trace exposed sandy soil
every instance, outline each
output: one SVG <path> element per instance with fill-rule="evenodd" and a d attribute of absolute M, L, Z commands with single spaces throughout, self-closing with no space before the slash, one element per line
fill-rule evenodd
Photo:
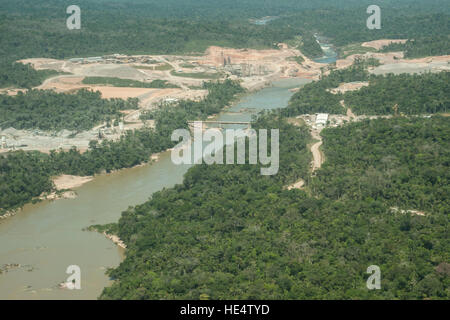
<path fill-rule="evenodd" d="M 313 172 L 320 168 L 324 160 L 322 153 L 320 150 L 320 147 L 323 143 L 321 135 L 320 137 L 320 132 L 316 130 L 311 130 L 311 134 L 314 139 L 320 140 L 311 146 L 311 150 L 313 157 L 313 161 L 312 172 Z"/>
<path fill-rule="evenodd" d="M 100 91 L 103 98 L 139 98 L 140 110 L 130 110 L 126 112 L 124 130 L 130 130 L 153 125 L 153 123 L 140 121 L 139 117 L 142 112 L 153 108 L 166 99 L 186 99 L 199 100 L 206 96 L 207 90 L 189 89 L 193 86 L 199 87 L 204 80 L 185 77 L 176 77 L 169 73 L 174 70 L 188 73 L 197 72 L 223 72 L 223 65 L 224 59 L 229 60 L 233 68 L 240 66 L 246 70 L 244 76 L 228 75 L 233 79 L 237 79 L 241 81 L 242 86 L 250 91 L 258 90 L 266 86 L 273 80 L 288 77 L 300 77 L 318 80 L 326 65 L 314 62 L 303 55 L 300 51 L 280 44 L 280 49 L 258 50 L 209 47 L 203 56 L 133 56 L 140 57 L 150 58 L 171 66 L 171 70 L 151 70 L 151 68 L 137 69 L 135 63 L 123 61 L 119 63 L 109 61 L 81 64 L 60 60 L 39 58 L 20 60 L 24 63 L 30 63 L 37 69 L 53 69 L 58 71 L 71 72 L 71 75 L 60 75 L 46 80 L 38 89 L 50 89 L 59 92 L 74 92 L 82 88 Z M 74 138 L 67 134 L 55 136 L 49 133 L 36 133 L 32 131 L 20 131 L 8 132 L 4 130 L 0 133 L 6 136 L 8 146 L 14 146 L 19 149 L 30 150 L 37 150 L 44 152 L 61 148 L 65 150 L 74 145 L 83 152 L 87 150 L 89 141 L 97 139 L 100 128 L 103 124 L 97 128 L 77 134 Z M 356 57 L 373 57 L 379 59 L 385 68 L 397 66 L 403 68 L 423 63 L 425 67 L 429 64 L 436 63 L 435 69 L 449 68 L 446 63 L 450 60 L 450 56 L 436 57 L 408 60 L 403 59 L 403 52 L 394 53 L 370 53 L 353 55 L 337 61 L 336 66 L 339 69 L 350 66 Z M 86 85 L 81 82 L 85 76 L 107 76 L 144 81 L 151 81 L 155 79 L 166 80 L 180 86 L 180 89 L 120 88 L 108 86 Z M 333 90 L 343 92 L 350 90 L 356 90 L 366 84 L 345 84 Z M 117 140 L 123 132 L 114 127 L 111 132 L 105 134 L 105 139 Z M 366 43 L 367 46 L 384 44 L 387 40 L 379 40 L 374 42 Z M 2 89 L 5 94 L 17 94 L 18 90 L 10 89 Z M 301 65 L 291 59 L 300 55 L 304 60 Z M 398 63 L 405 63 L 405 67 Z M 131 60 L 129 56 L 125 60 Z"/>
<path fill-rule="evenodd" d="M 68 93 L 76 91 L 83 88 L 100 92 L 103 98 L 120 98 L 124 99 L 131 98 L 138 98 L 142 106 L 147 106 L 158 102 L 166 98 L 188 99 L 197 100 L 201 99 L 207 94 L 207 90 L 186 90 L 174 88 L 163 89 L 153 88 L 138 88 L 118 87 L 94 85 L 88 85 L 81 83 L 85 76 L 61 75 L 48 79 L 41 85 L 37 87 L 37 89 L 48 90 L 53 90 L 56 92 L 63 92 Z"/>
<path fill-rule="evenodd" d="M 320 72 L 320 67 L 323 67 L 323 64 L 316 63 L 306 57 L 298 50 L 289 48 L 284 44 L 280 44 L 280 50 L 272 49 L 262 50 L 225 48 L 213 46 L 208 48 L 205 55 L 198 62 L 199 64 L 219 67 L 223 65 L 225 59 L 230 59 L 231 64 L 238 65 L 243 65 L 253 73 L 259 74 L 270 73 L 275 74 L 281 77 L 296 77 L 315 78 L 319 76 Z M 297 62 L 287 60 L 289 57 L 302 56 L 305 60 L 300 66 Z"/>
<path fill-rule="evenodd" d="M 44 193 L 38 198 L 41 200 L 47 200 L 70 199 L 75 199 L 77 196 L 76 192 L 68 189 L 70 189 L 82 186 L 84 184 L 92 180 L 93 178 L 92 176 L 82 177 L 78 176 L 66 175 L 61 175 L 52 179 L 56 189 L 57 190 L 49 193 Z M 56 192 L 63 190 L 67 190 L 63 192 Z"/>
<path fill-rule="evenodd" d="M 380 40 L 376 40 L 362 43 L 362 46 L 365 47 L 370 47 L 379 50 L 383 47 L 388 45 L 392 43 L 404 43 L 408 40 L 406 39 L 382 39 Z"/>
<path fill-rule="evenodd" d="M 364 54 L 354 54 L 349 56 L 344 59 L 338 59 L 336 62 L 336 67 L 339 69 L 346 68 L 352 65 L 356 58 L 374 58 L 379 60 L 381 64 L 393 64 L 402 61 L 404 56 L 403 52 L 376 53 L 369 52 Z"/>
<path fill-rule="evenodd" d="M 173 89 L 164 89 L 142 88 L 114 87 L 110 86 L 88 85 L 82 83 L 84 76 L 71 76 L 63 75 L 48 79 L 36 89 L 49 90 L 53 90 L 57 92 L 73 92 L 82 88 L 85 88 L 94 91 L 99 91 L 104 99 L 115 98 L 119 98 L 123 99 L 132 98 L 138 98 L 143 95 L 156 93 L 163 95 L 166 93 L 171 93 Z"/>
<path fill-rule="evenodd" d="M 168 89 L 155 89 L 152 91 L 148 92 L 140 97 L 141 104 L 144 108 L 148 109 L 152 105 L 154 105 L 163 100 L 167 98 L 180 99 L 186 99 L 197 100 L 202 98 L 207 95 L 208 91 L 206 90 L 185 90 L 173 88 Z"/>
<path fill-rule="evenodd" d="M 69 199 L 74 199 L 78 196 L 77 195 L 74 191 L 66 191 L 59 194 L 55 192 L 53 192 L 49 194 L 44 194 L 39 197 L 40 200 L 50 200 Z"/>
<path fill-rule="evenodd" d="M 203 56 L 147 56 L 161 62 L 172 66 L 172 70 L 161 70 L 137 69 L 135 63 L 127 63 L 117 64 L 105 62 L 101 63 L 78 64 L 60 60 L 53 59 L 37 58 L 20 60 L 24 63 L 30 63 L 37 69 L 50 68 L 59 71 L 69 72 L 74 75 L 63 75 L 54 77 L 45 81 L 38 89 L 52 89 L 58 92 L 72 92 L 81 88 L 90 88 L 101 91 L 105 98 L 114 97 L 120 98 L 137 97 L 141 99 L 142 105 L 146 106 L 154 101 L 159 101 L 158 97 L 164 97 L 175 94 L 176 98 L 187 99 L 201 99 L 205 94 L 200 90 L 188 90 L 188 86 L 200 86 L 205 79 L 198 79 L 172 76 L 170 72 L 174 70 L 190 73 L 195 72 L 215 73 L 223 66 L 225 57 L 234 66 L 242 65 L 248 75 L 241 76 L 243 86 L 251 91 L 260 89 L 268 84 L 272 80 L 285 77 L 302 77 L 315 79 L 319 77 L 322 64 L 313 62 L 296 49 L 289 49 L 287 45 L 280 44 L 280 50 L 272 49 L 264 50 L 224 48 L 212 46 L 208 48 Z M 186 93 L 162 91 L 155 94 L 151 89 L 129 88 L 110 89 L 111 87 L 85 85 L 81 83 L 84 76 L 107 76 L 144 81 L 149 81 L 157 79 L 166 80 L 181 87 Z M 300 65 L 294 61 L 290 61 L 290 57 L 301 56 L 306 60 Z M 182 66 L 186 64 L 193 64 L 194 68 L 188 69 Z"/>
<path fill-rule="evenodd" d="M 206 54 L 197 62 L 200 64 L 206 64 L 213 65 L 217 67 L 223 65 L 224 59 L 230 58 L 231 64 L 245 64 L 253 62 L 271 61 L 276 60 L 282 60 L 280 58 L 286 50 L 279 50 L 271 49 L 265 50 L 243 49 L 224 48 L 222 47 L 212 46 L 207 49 Z M 285 55 L 286 58 L 290 55 Z"/>
<path fill-rule="evenodd" d="M 410 214 L 420 216 L 426 216 L 426 213 L 422 211 L 416 210 L 402 210 L 397 207 L 392 207 L 390 208 L 392 212 L 399 212 L 403 214 L 409 213 Z"/>
<path fill-rule="evenodd" d="M 53 90 L 56 92 L 73 92 L 80 89 L 85 88 L 89 88 L 89 85 L 82 84 L 83 76 L 59 75 L 61 76 L 56 76 L 48 79 L 43 82 L 40 86 L 36 87 L 36 89 L 45 90 Z"/>
<path fill-rule="evenodd" d="M 351 83 L 342 83 L 339 87 L 328 90 L 332 93 L 335 94 L 340 93 L 344 93 L 348 91 L 353 91 L 358 90 L 363 87 L 367 86 L 370 84 L 367 82 L 353 82 Z"/>
<path fill-rule="evenodd" d="M 71 63 L 70 62 L 66 62 L 62 60 L 53 59 L 45 58 L 32 58 L 28 59 L 25 59 L 17 61 L 20 62 L 24 64 L 30 64 L 37 70 L 49 69 L 59 71 L 66 71 L 62 69 L 67 65 Z"/>
<path fill-rule="evenodd" d="M 86 177 L 67 175 L 62 175 L 53 179 L 53 181 L 57 190 L 63 190 L 75 188 L 81 186 L 86 183 L 92 180 L 94 178 L 91 176 L 86 176 Z"/>
<path fill-rule="evenodd" d="M 287 188 L 288 190 L 297 189 L 302 189 L 305 183 L 304 180 L 300 179 L 300 180 L 293 184 L 288 186 Z"/>
<path fill-rule="evenodd" d="M 347 108 L 347 110 L 346 114 L 348 118 L 349 121 L 350 119 L 350 121 L 355 119 L 358 117 L 352 112 L 351 108 Z M 340 103 L 344 108 L 346 108 L 345 103 L 345 101 L 343 100 L 341 100 Z"/>
<path fill-rule="evenodd" d="M 3 220 L 11 217 L 16 215 L 21 209 L 16 209 L 18 210 L 12 210 L 7 212 L 2 215 L 0 215 L 0 220 Z"/>
<path fill-rule="evenodd" d="M 423 63 L 442 62 L 449 62 L 450 60 L 450 55 L 446 55 L 442 56 L 433 56 L 421 58 L 411 59 L 406 60 L 411 63 Z"/>
<path fill-rule="evenodd" d="M 416 61 L 411 62 L 411 60 L 402 60 L 395 63 L 382 65 L 378 67 L 370 69 L 369 72 L 376 74 L 382 74 L 391 73 L 395 74 L 408 73 L 418 73 L 433 72 L 450 71 L 450 57 L 446 58 L 445 56 L 443 57 L 433 57 L 425 58 L 428 60 L 420 59 L 416 59 Z M 447 59 L 449 60 L 442 60 Z"/>
<path fill-rule="evenodd" d="M 316 143 L 311 147 L 311 151 L 313 155 L 313 165 L 312 170 L 313 172 L 320 168 L 323 162 L 320 150 L 320 146 L 324 143 L 321 141 Z"/>
<path fill-rule="evenodd" d="M 120 247 L 124 249 L 126 249 L 126 244 L 116 235 L 107 234 L 106 232 L 103 232 L 103 236 L 104 235 L 109 239 L 115 244 Z"/>
<path fill-rule="evenodd" d="M 119 98 L 123 99 L 132 98 L 137 98 L 142 95 L 160 90 L 164 90 L 165 89 L 160 89 L 138 88 L 115 87 L 105 86 L 91 86 L 89 89 L 93 91 L 97 91 L 101 92 L 103 98 L 107 99 L 112 98 Z"/>
<path fill-rule="evenodd" d="M 369 52 L 364 54 L 357 54 L 351 55 L 343 59 L 337 59 L 336 64 L 337 69 L 347 68 L 353 64 L 356 58 L 374 58 L 379 60 L 382 65 L 394 65 L 403 64 L 407 67 L 409 66 L 413 67 L 434 68 L 432 67 L 442 70 L 448 70 L 446 63 L 450 62 L 450 55 L 440 56 L 432 56 L 423 58 L 411 59 L 404 59 L 404 52 L 398 52 L 378 53 Z M 375 68 L 370 68 L 369 71 L 373 70 Z"/>
<path fill-rule="evenodd" d="M 18 94 L 19 92 L 23 92 L 23 93 L 27 92 L 27 89 L 8 88 L 3 88 L 1 89 L 0 90 L 0 94 L 5 94 L 10 96 L 14 96 Z"/>

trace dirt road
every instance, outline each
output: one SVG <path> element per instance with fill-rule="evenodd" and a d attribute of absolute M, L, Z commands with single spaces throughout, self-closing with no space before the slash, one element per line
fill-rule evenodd
<path fill-rule="evenodd" d="M 345 101 L 343 100 L 341 100 L 340 103 L 342 107 L 347 109 L 346 116 L 347 114 L 348 120 L 355 120 L 357 118 L 355 114 L 352 112 L 351 108 L 347 108 L 345 104 Z"/>
<path fill-rule="evenodd" d="M 320 150 L 320 146 L 321 146 L 323 142 L 319 132 L 315 130 L 314 129 L 311 133 L 313 138 L 318 140 L 320 140 L 311 146 L 311 151 L 313 155 L 313 161 L 312 172 L 313 172 L 320 168 L 324 160 L 322 153 Z"/>

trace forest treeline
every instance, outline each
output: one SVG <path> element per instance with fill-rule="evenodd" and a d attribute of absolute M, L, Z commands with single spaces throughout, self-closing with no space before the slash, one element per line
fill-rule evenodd
<path fill-rule="evenodd" d="M 366 26 L 367 15 L 366 10 L 372 2 L 355 0 L 343 2 L 338 0 L 306 1 L 290 0 L 261 5 L 259 0 L 235 1 L 234 5 L 224 9 L 222 1 L 166 1 L 163 5 L 156 0 L 115 2 L 84 0 L 77 3 L 82 9 L 82 30 L 68 30 L 66 26 L 66 4 L 60 1 L 36 0 L 32 2 L 7 0 L 0 5 L 0 27 L 2 31 L 2 44 L 0 51 L 3 61 L 0 66 L 0 85 L 28 87 L 40 82 L 44 74 L 40 71 L 34 74 L 13 62 L 23 58 L 41 57 L 62 59 L 119 53 L 130 54 L 166 54 L 202 52 L 210 45 L 241 48 L 276 48 L 277 43 L 290 41 L 302 34 L 304 42 L 303 49 L 308 56 L 316 56 L 322 51 L 311 34 L 318 33 L 327 37 L 338 47 L 353 43 L 387 38 L 404 39 L 425 39 L 433 45 L 420 45 L 419 40 L 411 42 L 408 50 L 416 55 L 427 55 L 431 53 L 448 54 L 449 11 L 444 0 L 410 3 L 406 1 L 387 1 L 383 7 L 383 24 L 381 30 L 369 30 Z M 258 16 L 279 16 L 265 25 L 254 25 L 249 20 Z M 422 50 L 433 47 L 433 51 Z"/>
<path fill-rule="evenodd" d="M 280 170 L 277 176 L 260 176 L 257 166 L 239 165 L 201 165 L 191 168 L 180 185 L 155 193 L 148 202 L 125 211 L 114 230 L 127 245 L 127 256 L 118 268 L 109 271 L 110 277 L 116 281 L 102 292 L 101 299 L 388 299 L 449 299 L 448 229 L 450 204 L 448 199 L 449 183 L 450 138 L 448 128 L 450 119 L 436 116 L 429 119 L 418 118 L 411 121 L 405 118 L 379 120 L 348 124 L 342 128 L 331 128 L 324 131 L 326 162 L 315 178 L 308 178 L 309 158 L 306 147 L 311 138 L 305 127 L 293 127 L 275 113 L 259 118 L 254 128 L 280 128 Z M 382 273 L 381 290 L 367 290 L 367 266 L 379 265 Z M 287 190 L 284 186 L 300 176 L 308 182 L 305 190 Z M 425 215 L 417 215 L 406 210 L 423 210 Z"/>
<path fill-rule="evenodd" d="M 417 117 L 367 120 L 339 128 L 325 129 L 321 132 L 323 139 L 323 150 L 326 157 L 326 161 L 318 172 L 312 187 L 319 194 L 331 199 L 342 200 L 346 199 L 355 200 L 376 201 L 381 199 L 389 205 L 435 213 L 449 214 L 450 174 L 449 168 L 450 152 L 450 118 L 435 115 L 431 118 L 423 118 Z"/>
<path fill-rule="evenodd" d="M 30 90 L 25 93 L 19 92 L 16 96 L 0 95 L 0 128 L 5 129 L 11 127 L 18 129 L 39 129 L 49 131 L 58 131 L 63 129 L 80 131 L 87 130 L 103 122 L 121 118 L 120 110 L 133 109 L 138 109 L 138 99 L 134 98 L 130 98 L 126 100 L 120 99 L 102 99 L 100 91 L 94 92 L 86 89 L 82 89 L 73 94 L 59 93 L 49 90 Z"/>
<path fill-rule="evenodd" d="M 2 61 L 0 64 L 0 88 L 5 88 L 9 87 L 16 88 L 31 88 L 39 85 L 46 79 L 52 76 L 58 75 L 60 73 L 54 70 L 36 70 L 29 64 L 25 64 L 8 61 Z"/>
<path fill-rule="evenodd" d="M 450 35 L 446 35 L 427 38 L 409 39 L 405 44 L 397 43 L 392 43 L 387 46 L 383 47 L 380 51 L 384 52 L 399 51 L 404 51 L 405 58 L 418 58 L 428 56 L 437 56 L 446 55 L 450 54 Z"/>
<path fill-rule="evenodd" d="M 412 74 L 402 74 L 396 75 L 392 74 L 372 76 L 369 81 L 369 85 L 358 90 L 346 92 L 343 97 L 347 106 L 351 108 L 353 112 L 357 114 L 380 115 L 395 114 L 394 106 L 398 104 L 398 112 L 409 115 L 421 114 L 445 113 L 450 111 L 450 72 L 443 71 L 438 73 Z"/>
<path fill-rule="evenodd" d="M 323 56 L 324 53 L 320 45 L 317 41 L 312 32 L 304 32 L 300 35 L 295 37 L 294 39 L 287 42 L 290 47 L 299 49 L 304 55 L 311 59 L 317 58 Z"/>
<path fill-rule="evenodd" d="M 374 75 L 367 72 L 367 67 L 374 64 L 376 61 L 356 60 L 351 67 L 340 70 L 331 70 L 329 75 L 306 85 L 291 97 L 288 107 L 282 110 L 283 115 L 296 116 L 302 114 L 310 114 L 322 112 L 336 114 L 345 114 L 346 110 L 340 103 L 341 99 L 345 101 L 345 105 L 351 108 L 353 112 L 359 115 L 387 115 L 395 113 L 394 106 L 398 103 L 398 112 L 409 115 L 420 114 L 444 113 L 450 111 L 450 89 L 449 85 L 450 73 L 445 71 L 437 73 L 386 75 Z M 354 82 L 368 81 L 370 85 L 357 90 L 334 94 L 329 91 L 343 83 Z"/>
<path fill-rule="evenodd" d="M 295 116 L 301 114 L 311 114 L 321 112 L 336 114 L 345 114 L 346 111 L 340 103 L 343 95 L 341 93 L 333 94 L 328 90 L 337 87 L 342 83 L 358 81 L 367 81 L 370 75 L 367 69 L 370 65 L 377 64 L 373 59 L 363 60 L 365 59 L 356 59 L 353 65 L 345 69 L 337 70 L 332 69 L 328 75 L 322 76 L 320 80 L 309 83 L 304 86 L 292 96 L 287 107 L 282 110 L 283 115 L 290 116 Z"/>
<path fill-rule="evenodd" d="M 147 128 L 127 132 L 117 141 L 103 140 L 100 144 L 93 140 L 89 146 L 89 150 L 83 153 L 74 148 L 68 151 L 51 151 L 49 155 L 36 152 L 28 152 L 20 151 L 7 153 L 0 156 L 0 215 L 8 210 L 18 208 L 44 192 L 50 191 L 53 187 L 51 180 L 52 176 L 63 174 L 86 176 L 131 167 L 149 161 L 151 155 L 173 147 L 177 143 L 170 140 L 172 132 L 177 129 L 188 128 L 187 121 L 204 119 L 209 115 L 219 112 L 234 99 L 235 95 L 245 90 L 238 83 L 230 80 L 226 80 L 222 82 L 205 83 L 203 87 L 209 91 L 207 97 L 202 101 L 180 101 L 178 106 L 164 107 L 155 111 L 153 117 L 156 124 L 155 129 Z M 85 91 L 79 94 L 95 95 L 99 94 Z M 121 103 L 125 103 L 122 99 Z"/>

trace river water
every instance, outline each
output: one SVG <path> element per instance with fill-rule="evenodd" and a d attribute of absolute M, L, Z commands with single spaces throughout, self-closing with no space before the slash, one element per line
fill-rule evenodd
<path fill-rule="evenodd" d="M 314 36 L 322 49 L 324 53 L 322 57 L 312 60 L 318 63 L 322 63 L 327 64 L 334 63 L 338 59 L 338 55 L 333 46 L 325 37 L 322 37 L 318 35 L 314 35 Z"/>
<path fill-rule="evenodd" d="M 420 73 L 449 71 L 450 69 L 449 65 L 447 61 L 436 61 L 428 63 L 408 63 L 406 62 L 381 65 L 375 68 L 370 72 L 377 75 L 385 75 L 389 73 L 398 74 L 396 75 L 405 73 L 410 74 Z M 314 36 L 321 47 L 324 53 L 322 57 L 312 60 L 318 63 L 328 64 L 336 62 L 338 58 L 338 54 L 333 46 L 330 42 L 330 40 L 322 36 L 316 35 Z"/>
<path fill-rule="evenodd" d="M 98 176 L 92 181 L 76 189 L 79 196 L 75 199 L 63 199 L 52 202 L 48 201 L 27 205 L 16 215 L 0 222 L 0 266 L 7 264 L 19 264 L 0 275 L 0 299 L 96 299 L 101 293 L 104 287 L 111 284 L 105 273 L 106 268 L 117 266 L 124 257 L 125 252 L 101 234 L 81 230 L 91 225 L 117 222 L 122 212 L 129 207 L 145 202 L 151 194 L 164 188 L 168 188 L 182 182 L 184 173 L 189 169 L 190 165 L 173 165 L 169 152 L 164 152 L 156 163 L 119 171 L 111 174 Z M 297 87 L 311 81 L 306 79 L 284 79 L 273 83 L 273 86 L 243 97 L 239 102 L 217 118 L 221 120 L 247 121 L 261 110 L 285 107 L 293 93 L 289 89 Z M 68 265 L 78 265 L 81 270 L 81 290 L 58 289 L 58 284 L 65 281 L 69 275 L 65 273 Z"/>

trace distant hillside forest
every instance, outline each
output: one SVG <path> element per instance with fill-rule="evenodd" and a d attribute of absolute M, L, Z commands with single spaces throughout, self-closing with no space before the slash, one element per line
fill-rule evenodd
<path fill-rule="evenodd" d="M 316 32 L 330 38 L 333 44 L 340 47 L 348 44 L 385 38 L 418 39 L 408 44 L 407 53 L 412 57 L 434 54 L 449 54 L 448 33 L 450 21 L 448 3 L 443 0 L 418 1 L 402 0 L 388 0 L 383 3 L 382 30 L 369 30 L 366 26 L 367 15 L 366 8 L 374 1 L 364 0 L 351 0 L 343 2 L 339 0 L 302 1 L 298 0 L 268 1 L 261 7 L 260 0 L 228 1 L 229 5 L 224 7 L 222 1 L 214 0 L 165 1 L 147 0 L 100 1 L 86 0 L 77 1 L 81 11 L 82 25 L 81 30 L 68 30 L 66 26 L 66 3 L 55 0 L 17 1 L 7 0 L 0 4 L 0 27 L 2 31 L 2 44 L 0 54 L 3 58 L 0 64 L 0 87 L 10 86 L 29 87 L 41 81 L 46 76 L 41 72 L 32 74 L 26 68 L 11 63 L 19 59 L 35 57 L 66 58 L 117 53 L 136 54 L 202 53 L 210 45 L 244 48 L 276 48 L 276 43 L 293 41 L 298 36 L 304 37 L 300 48 L 310 57 L 320 56 L 321 50 L 311 35 Z M 252 19 L 266 16 L 279 17 L 263 25 L 251 24 Z"/>

